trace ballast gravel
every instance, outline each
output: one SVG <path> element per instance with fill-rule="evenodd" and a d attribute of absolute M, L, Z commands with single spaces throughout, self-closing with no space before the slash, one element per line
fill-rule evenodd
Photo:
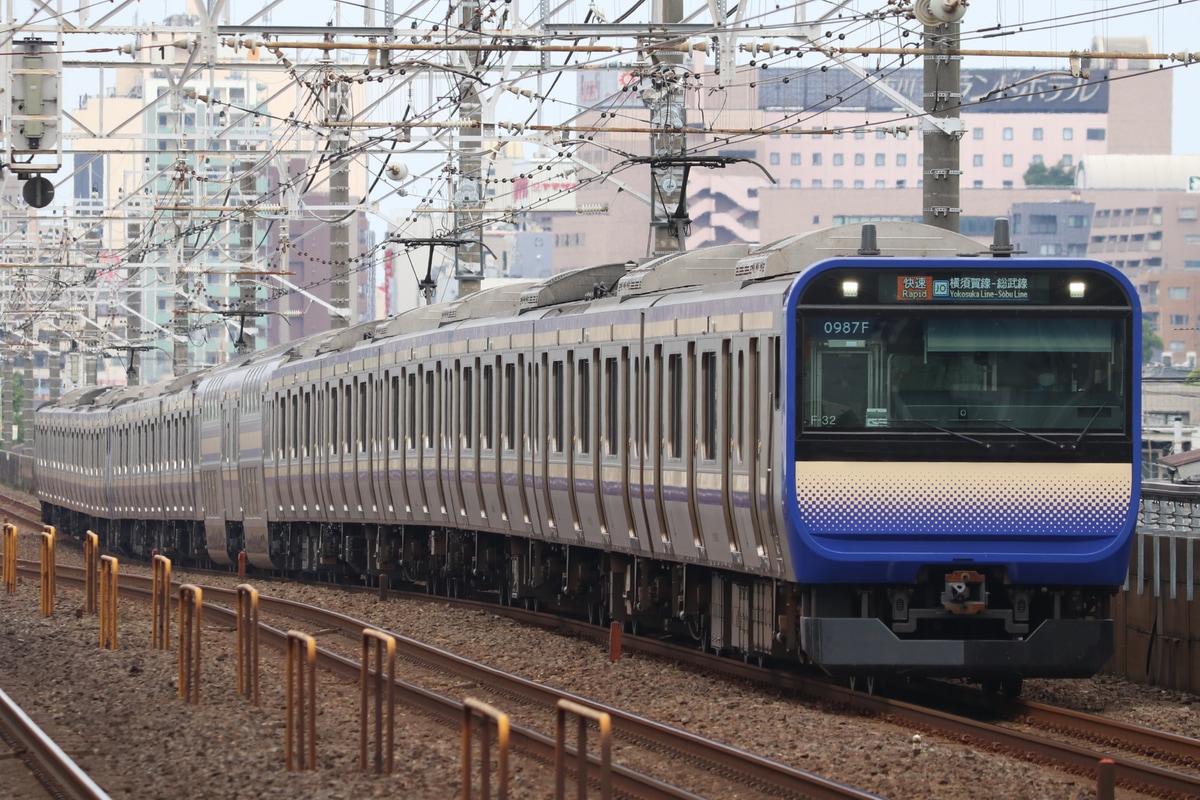
<path fill-rule="evenodd" d="M 261 704 L 255 708 L 237 693 L 234 633 L 208 620 L 202 630 L 201 703 L 191 706 L 177 695 L 178 652 L 151 649 L 150 605 L 124 600 L 119 610 L 119 649 L 100 650 L 97 617 L 83 613 L 82 592 L 60 585 L 53 617 L 40 616 L 38 580 L 22 576 L 15 595 L 0 594 L 0 688 L 14 698 L 114 798 L 313 799 L 462 797 L 460 731 L 411 714 L 397 730 L 394 773 L 383 777 L 359 770 L 359 695 L 357 685 L 327 673 L 318 674 L 317 770 L 287 772 L 285 745 L 285 681 L 283 655 L 269 648 L 262 650 Z M 1082 800 L 1095 797 L 1095 779 L 1048 769 L 1014 756 L 981 751 L 948 736 L 915 731 L 901 724 L 853 714 L 635 654 L 610 663 L 605 646 L 520 625 L 486 612 L 458 610 L 431 603 L 344 593 L 327 587 L 271 583 L 258 586 L 260 592 L 323 606 L 505 670 L 707 736 L 888 798 L 1056 798 Z M 1025 696 L 1194 736 L 1200 731 L 1194 698 L 1101 676 L 1087 681 L 1027 681 Z M 510 798 L 553 798 L 553 772 L 544 766 L 516 759 L 509 788 Z M 177 569 L 174 578 L 204 585 L 236 585 L 235 577 L 188 576 Z M 60 547 L 59 563 L 78 563 L 79 555 Z M 22 537 L 22 554 L 36 554 L 33 535 Z M 121 564 L 120 572 L 145 572 L 139 565 Z M 1138 796 L 1118 789 L 1118 798 Z"/>

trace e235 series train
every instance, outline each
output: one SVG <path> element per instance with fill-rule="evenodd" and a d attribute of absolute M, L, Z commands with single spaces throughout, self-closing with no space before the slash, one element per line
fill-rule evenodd
<path fill-rule="evenodd" d="M 114 551 L 233 563 L 241 551 L 258 568 L 422 585 L 435 592 L 488 594 L 504 602 L 537 604 L 681 636 L 746 658 L 800 658 L 835 674 L 945 675 L 990 680 L 1090 675 L 1114 652 L 1108 599 L 1125 578 L 1138 498 L 1140 310 L 1131 284 L 1111 266 L 1090 260 L 991 257 L 969 238 L 913 223 L 883 222 L 808 233 L 763 246 L 728 245 L 626 265 L 606 265 L 504 287 L 298 342 L 147 387 L 79 389 L 36 411 L 38 483 L 46 520 L 71 533 L 93 528 Z"/>

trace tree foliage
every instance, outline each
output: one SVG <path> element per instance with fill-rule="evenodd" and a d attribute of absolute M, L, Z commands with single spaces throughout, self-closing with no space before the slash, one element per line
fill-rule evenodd
<path fill-rule="evenodd" d="M 1075 168 L 1066 166 L 1061 162 L 1049 168 L 1044 162 L 1034 162 L 1030 164 L 1023 177 L 1026 186 L 1073 186 L 1075 176 Z"/>
<path fill-rule="evenodd" d="M 1142 364 L 1148 364 L 1152 359 L 1155 351 L 1161 351 L 1163 348 L 1163 341 L 1160 336 L 1156 333 L 1153 322 L 1145 315 L 1143 315 L 1142 336 Z"/>

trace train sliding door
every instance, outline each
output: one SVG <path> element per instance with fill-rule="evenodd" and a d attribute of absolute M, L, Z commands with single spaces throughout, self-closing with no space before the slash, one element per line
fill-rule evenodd
<path fill-rule="evenodd" d="M 602 444 L 600 431 L 602 362 L 599 347 L 591 350 L 579 350 L 576 361 L 573 412 L 575 416 L 575 444 L 572 454 L 574 469 L 574 490 L 571 494 L 581 533 L 588 543 L 597 546 L 607 546 L 611 540 L 603 502 L 601 477 L 600 473 Z"/>
<path fill-rule="evenodd" d="M 450 514 L 444 498 L 441 475 L 443 464 L 443 449 L 440 441 L 443 436 L 440 402 L 444 388 L 439 392 L 441 367 L 439 363 L 423 365 L 420 372 L 421 384 L 421 407 L 420 472 L 422 488 L 430 521 L 447 522 Z"/>
<path fill-rule="evenodd" d="M 464 512 L 459 481 L 460 477 L 459 465 L 462 458 L 462 443 L 458 426 L 461 402 L 460 369 L 457 360 L 453 364 L 446 362 L 441 364 L 439 385 L 440 397 L 440 406 L 438 462 L 438 485 L 447 522 L 458 527 Z"/>
<path fill-rule="evenodd" d="M 631 407 L 631 352 L 629 347 L 610 346 L 599 351 L 597 378 L 600 382 L 598 424 L 600 433 L 596 457 L 596 491 L 605 533 L 609 535 L 609 545 L 626 551 L 635 545 L 637 537 L 632 516 L 630 489 L 634 476 L 631 461 L 630 411 Z"/>
<path fill-rule="evenodd" d="M 723 562 L 740 560 L 742 548 L 736 534 L 732 516 L 733 494 L 731 467 L 731 342 L 727 340 L 703 340 L 699 343 L 695 447 L 696 451 L 693 473 L 694 484 L 695 516 L 703 542 L 711 560 Z"/>
<path fill-rule="evenodd" d="M 392 476 L 398 465 L 398 453 L 400 437 L 400 383 L 398 374 L 391 370 L 383 370 L 382 375 L 376 379 L 374 393 L 374 428 L 376 432 L 372 437 L 373 479 L 373 493 L 379 504 L 382 521 L 389 522 L 395 518 L 397 499 L 393 494 Z M 401 488 L 396 483 L 395 488 Z"/>
<path fill-rule="evenodd" d="M 766 555 L 756 507 L 752 500 L 758 481 L 760 462 L 757 452 L 759 423 L 759 360 L 757 339 L 734 339 L 731 353 L 728 415 L 729 419 L 728 488 L 726 494 L 732 528 L 731 534 L 747 568 L 754 568 Z"/>
<path fill-rule="evenodd" d="M 517 533 L 531 533 L 533 526 L 528 488 L 525 476 L 528 469 L 528 409 L 524 400 L 526 393 L 526 364 L 524 355 L 513 355 L 509 353 L 501 363 L 500 426 L 500 482 L 510 529 Z"/>

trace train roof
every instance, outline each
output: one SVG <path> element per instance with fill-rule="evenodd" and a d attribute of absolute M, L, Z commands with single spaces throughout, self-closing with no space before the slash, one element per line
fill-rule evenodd
<path fill-rule="evenodd" d="M 372 341 L 430 331 L 470 321 L 510 318 L 539 310 L 544 313 L 583 312 L 591 301 L 607 298 L 619 303 L 635 298 L 655 299 L 681 290 L 726 284 L 733 288 L 741 284 L 800 273 L 824 259 L 843 256 L 940 257 L 987 255 L 988 251 L 968 236 L 919 223 L 883 220 L 868 224 L 856 223 L 799 234 L 764 245 L 736 243 L 659 256 L 638 262 L 612 263 L 560 273 L 541 280 L 520 281 L 481 291 L 451 302 L 414 308 L 382 321 L 373 321 L 310 336 L 240 357 L 220 366 L 165 380 L 151 386 L 84 388 L 68 393 L 56 402 L 73 406 L 118 406 L 127 402 L 175 393 L 194 387 L 199 381 L 254 364 L 277 360 L 284 363 L 348 351 Z"/>
<path fill-rule="evenodd" d="M 269 351 L 262 351 L 229 363 L 234 368 L 277 355 L 286 362 L 346 352 L 372 341 L 431 331 L 465 322 L 509 318 L 540 310 L 544 313 L 586 310 L 588 302 L 611 296 L 621 303 L 636 297 L 652 297 L 686 289 L 763 280 L 799 273 L 819 261 L 836 256 L 874 256 L 943 257 L 982 254 L 979 242 L 957 233 L 914 222 L 880 220 L 868 224 L 856 223 L 799 234 L 765 245 L 734 243 L 659 256 L 638 262 L 613 263 L 567 271 L 539 280 L 519 281 L 480 291 L 447 303 L 417 307 L 382 321 L 373 321 L 312 336 Z M 863 231 L 870 230 L 869 243 Z"/>

